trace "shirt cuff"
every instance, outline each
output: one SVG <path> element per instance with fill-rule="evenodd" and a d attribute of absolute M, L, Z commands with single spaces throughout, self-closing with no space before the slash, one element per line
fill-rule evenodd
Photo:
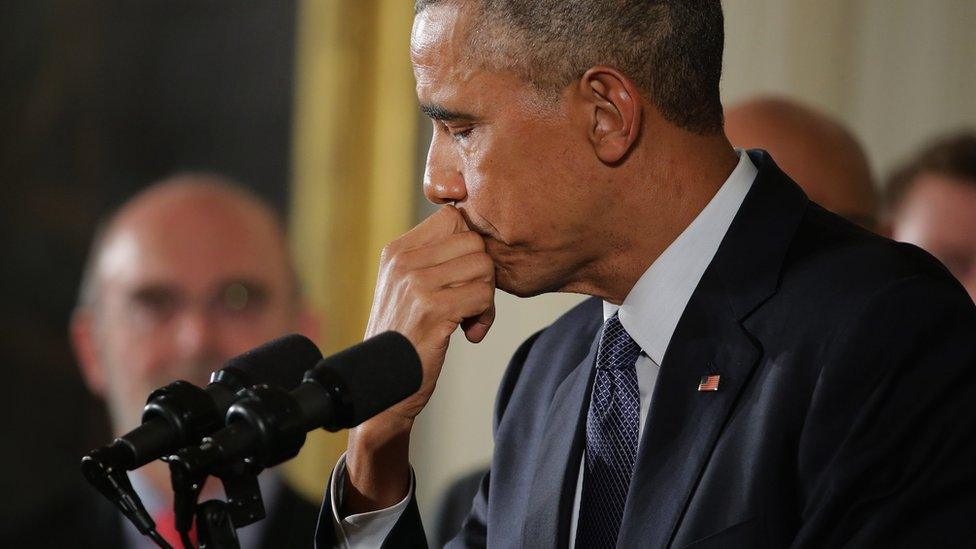
<path fill-rule="evenodd" d="M 340 457 L 330 481 L 332 521 L 336 536 L 340 543 L 341 547 L 348 549 L 374 549 L 381 546 L 407 507 L 414 489 L 414 473 L 411 467 L 409 490 L 405 498 L 398 503 L 385 509 L 352 515 L 342 518 L 340 508 L 346 483 L 346 457 L 345 453 Z"/>

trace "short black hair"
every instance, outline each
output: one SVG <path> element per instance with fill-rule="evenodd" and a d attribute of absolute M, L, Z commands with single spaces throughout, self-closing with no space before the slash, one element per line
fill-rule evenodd
<path fill-rule="evenodd" d="M 583 75 L 590 67 L 601 64 L 613 65 L 633 79 L 669 122 L 702 135 L 722 130 L 723 118 L 719 87 L 724 45 L 724 19 L 720 0 L 416 0 L 415 9 L 418 14 L 434 4 L 471 2 L 478 10 L 469 32 L 469 44 L 473 54 L 495 68 L 511 69 L 543 91 L 558 91 Z"/>
<path fill-rule="evenodd" d="M 961 182 L 976 186 L 976 131 L 968 130 L 947 135 L 937 139 L 923 149 L 913 157 L 893 171 L 889 177 L 886 187 L 885 201 L 886 211 L 893 212 L 897 209 L 920 175 L 931 174 L 953 177 Z"/>

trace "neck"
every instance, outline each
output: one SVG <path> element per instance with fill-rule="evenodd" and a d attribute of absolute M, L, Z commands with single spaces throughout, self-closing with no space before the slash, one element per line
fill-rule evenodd
<path fill-rule="evenodd" d="M 580 282 L 566 289 L 595 296 L 615 304 L 621 304 L 642 275 L 703 210 L 735 169 L 739 159 L 723 132 L 709 137 L 681 132 L 655 144 L 655 150 L 645 150 L 631 159 L 630 173 L 622 174 L 614 200 L 618 204 L 626 204 L 626 216 L 616 209 L 612 225 L 610 245 L 602 244 L 602 248 L 611 250 L 590 264 Z"/>

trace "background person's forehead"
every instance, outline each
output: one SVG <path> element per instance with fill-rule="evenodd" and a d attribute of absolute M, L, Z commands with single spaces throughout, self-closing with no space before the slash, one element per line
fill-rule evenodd
<path fill-rule="evenodd" d="M 286 284 L 288 270 L 284 239 L 274 222 L 253 209 L 249 210 L 231 201 L 217 204 L 204 200 L 195 202 L 189 196 L 187 204 L 178 200 L 167 207 L 153 208 L 119 220 L 111 229 L 101 250 L 97 266 L 99 279 L 104 283 L 132 285 L 153 281 L 188 287 L 205 286 L 217 280 L 234 277 L 263 278 L 276 285 Z"/>

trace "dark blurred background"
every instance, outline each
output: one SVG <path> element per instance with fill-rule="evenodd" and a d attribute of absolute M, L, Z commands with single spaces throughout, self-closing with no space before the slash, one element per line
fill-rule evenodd
<path fill-rule="evenodd" d="M 0 3 L 0 255 L 0 358 L 3 362 L 0 427 L 6 441 L 0 454 L 3 527 L 23 521 L 43 501 L 81 481 L 76 463 L 85 450 L 107 441 L 104 413 L 83 388 L 66 338 L 67 325 L 76 296 L 81 268 L 98 219 L 148 183 L 178 170 L 214 170 L 236 178 L 287 213 L 296 9 L 295 0 L 145 0 L 137 2 L 117 0 L 31 0 Z"/>

